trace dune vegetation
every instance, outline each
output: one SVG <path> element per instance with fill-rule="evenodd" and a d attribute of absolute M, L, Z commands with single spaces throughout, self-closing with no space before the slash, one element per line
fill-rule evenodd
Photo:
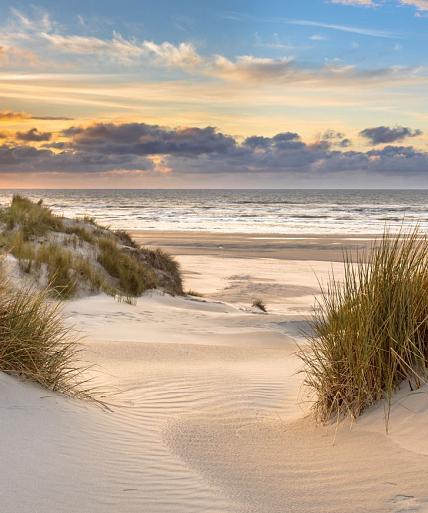
<path fill-rule="evenodd" d="M 1 272 L 0 281 L 0 371 L 34 381 L 46 388 L 56 392 L 71 396 L 83 398 L 91 398 L 91 391 L 84 376 L 85 368 L 79 365 L 79 349 L 78 342 L 70 330 L 63 322 L 59 303 L 48 300 L 48 292 L 31 289 L 13 289 Z"/>
<path fill-rule="evenodd" d="M 257 298 L 252 301 L 252 306 L 253 308 L 257 308 L 262 312 L 266 313 L 267 312 L 267 308 L 266 305 L 262 299 L 258 298 Z"/>
<path fill-rule="evenodd" d="M 428 240 L 416 229 L 410 233 L 394 235 L 386 234 L 367 252 L 346 256 L 344 263 L 345 277 L 341 283 L 333 277 L 323 291 L 322 296 L 315 309 L 312 321 L 313 335 L 309 336 L 310 348 L 301 349 L 300 356 L 305 363 L 306 383 L 315 393 L 316 399 L 314 405 L 316 416 L 323 421 L 348 415 L 356 417 L 380 399 L 386 399 L 390 405 L 391 396 L 406 380 L 414 390 L 426 382 L 428 369 Z"/>
<path fill-rule="evenodd" d="M 34 381 L 50 390 L 68 395 L 86 398 L 92 397 L 84 376 L 86 371 L 79 363 L 79 346 L 70 329 L 63 323 L 60 304 L 56 299 L 66 299 L 90 293 L 104 292 L 133 304 L 137 296 L 150 289 L 158 288 L 173 294 L 183 294 L 179 265 L 175 260 L 163 251 L 139 247 L 125 231 L 115 232 L 99 225 L 92 218 L 68 219 L 56 215 L 40 201 L 36 203 L 22 196 L 15 195 L 9 206 L 0 210 L 0 244 L 4 252 L 0 264 L 0 371 Z M 10 281 L 6 275 L 9 253 L 21 276 Z"/>
<path fill-rule="evenodd" d="M 34 278 L 36 282 L 49 288 L 54 295 L 63 299 L 71 298 L 79 293 L 91 293 L 103 291 L 109 294 L 130 297 L 138 296 L 147 290 L 158 288 L 173 294 L 183 294 L 179 265 L 169 254 L 157 249 L 140 248 L 125 231 L 115 232 L 99 225 L 91 218 L 70 220 L 56 215 L 40 201 L 36 203 L 22 196 L 15 195 L 10 205 L 0 211 L 1 244 L 5 250 L 17 258 L 22 271 Z"/>

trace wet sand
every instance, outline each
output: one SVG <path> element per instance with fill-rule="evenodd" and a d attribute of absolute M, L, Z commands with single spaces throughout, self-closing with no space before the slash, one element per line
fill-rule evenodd
<path fill-rule="evenodd" d="M 310 235 L 246 234 L 215 233 L 182 231 L 177 232 L 133 231 L 132 236 L 139 242 L 151 246 L 161 247 L 176 255 L 206 255 L 236 258 L 270 258 L 288 260 L 342 261 L 344 251 L 361 251 L 369 248 L 375 238 L 371 235 Z"/>

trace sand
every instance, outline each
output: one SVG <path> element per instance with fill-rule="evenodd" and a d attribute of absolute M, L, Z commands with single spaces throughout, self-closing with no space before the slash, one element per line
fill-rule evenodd
<path fill-rule="evenodd" d="M 1 513 L 205 513 L 289 513 L 428 512 L 428 389 L 413 393 L 404 389 L 394 398 L 388 436 L 385 431 L 382 404 L 372 409 L 355 424 L 317 426 L 307 415 L 309 407 L 302 385 L 301 365 L 295 354 L 296 343 L 305 343 L 301 335 L 318 289 L 317 275 L 324 281 L 333 269 L 340 277 L 339 250 L 331 260 L 313 258 L 321 250 L 312 244 L 302 250 L 307 258 L 261 257 L 260 250 L 224 250 L 221 255 L 204 248 L 204 240 L 181 234 L 186 252 L 170 243 L 168 248 L 177 254 L 184 271 L 186 286 L 206 295 L 200 299 L 173 298 L 157 292 L 148 293 L 132 306 L 102 295 L 71 301 L 64 306 L 68 322 L 75 325 L 84 337 L 84 360 L 97 364 L 91 373 L 109 405 L 109 410 L 53 394 L 0 373 L 1 388 L 0 456 L 4 466 L 0 475 Z M 250 306 L 254 296 L 264 299 L 268 307 L 267 315 Z"/>

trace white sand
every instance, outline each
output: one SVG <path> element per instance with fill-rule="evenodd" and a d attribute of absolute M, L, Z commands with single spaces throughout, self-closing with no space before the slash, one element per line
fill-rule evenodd
<path fill-rule="evenodd" d="M 335 437 L 335 426 L 319 427 L 303 417 L 300 364 L 293 352 L 305 317 L 310 311 L 317 286 L 314 270 L 325 279 L 331 267 L 328 262 L 230 258 L 202 255 L 187 255 L 180 258 L 186 273 L 186 287 L 209 294 L 211 298 L 197 301 L 151 293 L 140 299 L 135 307 L 102 295 L 70 302 L 66 307 L 67 318 L 85 335 L 85 360 L 98 364 L 93 378 L 107 389 L 112 412 L 102 410 L 93 405 L 63 398 L 1 374 L 0 458 L 4 465 L 0 478 L 1 513 L 289 513 L 428 512 L 428 391 L 410 397 L 404 390 L 393 407 L 390 437 L 385 435 L 381 406 L 370 411 L 351 429 L 343 423 Z M 259 296 L 266 301 L 270 312 L 265 316 L 248 307 L 252 296 Z"/>

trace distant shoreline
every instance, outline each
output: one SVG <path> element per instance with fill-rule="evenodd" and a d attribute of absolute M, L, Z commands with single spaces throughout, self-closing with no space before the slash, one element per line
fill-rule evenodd
<path fill-rule="evenodd" d="M 353 251 L 366 249 L 376 239 L 376 235 L 337 235 L 301 234 L 221 233 L 194 231 L 137 230 L 130 232 L 137 242 L 150 246 L 160 247 L 175 255 L 205 255 L 241 258 L 271 258 L 285 260 L 308 260 L 331 261 L 343 261 L 343 251 Z"/>

